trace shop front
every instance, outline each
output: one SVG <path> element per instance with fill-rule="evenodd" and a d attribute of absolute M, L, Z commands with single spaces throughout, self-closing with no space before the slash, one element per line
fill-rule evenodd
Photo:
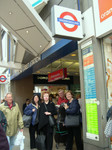
<path fill-rule="evenodd" d="M 63 89 L 65 91 L 69 89 L 71 89 L 72 85 L 73 87 L 74 78 L 73 76 L 69 76 L 66 78 L 62 80 L 58 80 L 53 82 L 48 82 L 48 76 L 46 75 L 33 75 L 33 79 L 34 87 L 33 93 L 38 93 L 42 99 L 42 93 L 45 92 L 49 92 L 49 94 L 51 94 L 53 98 L 53 102 L 56 104 L 57 103 L 56 100 L 56 95 L 58 95 L 58 91 L 59 89 Z M 76 88 L 73 90 L 75 91 L 78 89 Z"/>
<path fill-rule="evenodd" d="M 104 132 L 107 120 L 106 118 L 106 114 L 110 106 L 112 106 L 112 52 L 112 10 L 111 12 L 112 6 L 112 1 L 110 0 L 104 1 L 98 0 L 94 0 L 93 3 L 93 11 L 94 29 L 95 31 L 93 35 L 85 39 L 81 42 L 80 41 L 79 48 L 80 71 L 81 89 L 81 96 L 83 100 L 83 129 L 84 145 L 84 149 L 89 150 L 110 150 L 112 146 L 111 145 L 111 138 L 106 138 Z"/>

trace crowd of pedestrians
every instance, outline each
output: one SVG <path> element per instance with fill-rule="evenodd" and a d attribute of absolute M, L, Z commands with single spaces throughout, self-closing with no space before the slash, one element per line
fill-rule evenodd
<path fill-rule="evenodd" d="M 37 144 L 35 138 L 42 134 L 45 136 L 45 149 L 48 150 L 52 150 L 53 146 L 53 137 L 54 127 L 56 124 L 56 119 L 58 119 L 54 116 L 58 116 L 58 112 L 57 110 L 61 105 L 63 108 L 67 116 L 69 115 L 71 116 L 80 115 L 80 106 L 77 99 L 73 97 L 73 95 L 71 91 L 66 91 L 66 94 L 63 89 L 58 90 L 57 99 L 56 105 L 52 100 L 52 95 L 45 91 L 42 95 L 42 100 L 41 100 L 39 95 L 38 94 L 34 94 L 32 99 L 26 99 L 26 101 L 24 105 L 23 106 L 23 114 L 27 116 L 31 116 L 31 120 L 29 128 L 30 142 L 30 148 L 31 150 L 36 149 L 37 145 L 35 144 Z M 18 105 L 13 98 L 12 94 L 11 93 L 7 93 L 4 102 L 0 104 L 0 149 L 3 150 L 12 150 L 15 144 L 16 136 L 18 132 L 18 129 L 21 133 L 23 132 L 24 124 L 21 112 Z M 68 135 L 66 140 L 65 147 L 66 150 L 72 150 L 73 148 L 73 138 L 75 135 L 75 138 L 77 150 L 83 150 L 83 144 L 81 134 L 81 130 L 80 124 L 79 122 L 78 126 L 73 125 L 71 126 L 67 126 L 66 125 L 63 121 L 63 126 L 66 126 L 67 131 Z M 50 118 L 52 118 L 54 123 L 52 127 L 50 122 Z"/>

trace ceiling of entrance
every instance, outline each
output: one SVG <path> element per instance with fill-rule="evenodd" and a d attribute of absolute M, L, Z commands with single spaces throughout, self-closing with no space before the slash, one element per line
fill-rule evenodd
<path fill-rule="evenodd" d="M 38 56 L 48 45 L 52 39 L 52 35 L 51 32 L 47 26 L 38 14 L 32 7 L 30 3 L 29 3 L 25 0 L 0 0 L 0 24 L 1 24 L 7 28 L 9 33 L 13 34 L 17 39 L 20 44 L 24 47 L 27 52 L 33 56 Z"/>
<path fill-rule="evenodd" d="M 72 53 L 60 59 L 55 61 L 51 64 L 50 64 L 34 73 L 35 74 L 48 74 L 55 71 L 60 69 L 63 68 L 67 68 L 67 74 L 70 75 L 76 76 L 79 75 L 79 62 L 78 55 L 78 51 L 79 50 L 75 51 Z"/>

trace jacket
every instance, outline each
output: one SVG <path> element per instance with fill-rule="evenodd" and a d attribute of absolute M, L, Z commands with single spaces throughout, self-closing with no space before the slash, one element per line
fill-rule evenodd
<path fill-rule="evenodd" d="M 68 102 L 67 105 L 70 107 L 67 109 L 66 110 L 67 115 L 75 115 L 73 114 L 78 115 L 80 114 L 80 106 L 77 99 L 73 99 L 71 103 Z"/>
<path fill-rule="evenodd" d="M 46 104 L 44 102 L 40 105 L 39 114 L 39 130 L 43 128 L 45 126 L 49 124 L 49 116 L 44 114 L 48 109 L 48 112 L 51 112 L 51 115 L 54 117 L 55 114 L 56 116 L 57 112 L 56 108 L 53 102 L 48 102 L 50 103 Z M 46 105 L 47 109 L 46 111 L 46 109 L 44 105 Z"/>
<path fill-rule="evenodd" d="M 107 112 L 106 117 L 108 122 L 108 120 L 111 116 L 112 118 L 112 105 Z"/>
<path fill-rule="evenodd" d="M 6 118 L 3 112 L 1 110 L 0 113 L 0 122 L 1 126 L 6 133 L 7 122 Z"/>
<path fill-rule="evenodd" d="M 9 150 L 9 146 L 8 141 L 6 137 L 5 132 L 4 132 L 2 127 L 1 126 L 0 124 L 0 150 Z"/>
<path fill-rule="evenodd" d="M 18 131 L 18 127 L 21 129 L 24 127 L 22 118 L 20 110 L 18 104 L 13 101 L 13 105 L 11 109 L 9 107 L 7 103 L 8 102 L 4 102 L 4 103 L 0 105 L 0 109 L 4 114 L 7 120 L 7 124 L 6 135 L 9 136 L 14 136 L 17 132 Z"/>
<path fill-rule="evenodd" d="M 35 105 L 31 103 L 32 104 L 30 104 L 25 108 L 24 113 L 24 114 L 28 116 L 32 116 L 32 123 L 31 121 L 32 125 L 36 125 L 38 122 L 37 123 L 38 117 L 38 115 L 39 111 Z M 32 109 L 36 109 L 35 110 L 33 113 Z"/>
<path fill-rule="evenodd" d="M 61 105 L 63 103 L 68 103 L 68 100 L 64 98 L 62 99 L 60 96 L 58 99 L 57 105 Z"/>

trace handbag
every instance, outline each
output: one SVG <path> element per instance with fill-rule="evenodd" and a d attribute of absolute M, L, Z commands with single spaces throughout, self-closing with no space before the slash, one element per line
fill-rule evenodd
<path fill-rule="evenodd" d="M 52 128 L 55 124 L 54 119 L 50 114 L 49 116 L 49 124 Z"/>
<path fill-rule="evenodd" d="M 23 119 L 24 127 L 29 128 L 30 124 L 31 124 L 32 116 L 23 115 Z"/>
<path fill-rule="evenodd" d="M 55 124 L 55 122 L 53 116 L 49 115 L 48 118 L 49 116 L 49 124 L 52 128 Z M 44 105 L 47 112 L 48 110 L 45 104 Z"/>
<path fill-rule="evenodd" d="M 79 124 L 79 115 L 66 115 L 65 120 L 65 126 L 79 126 L 80 122 Z"/>
<path fill-rule="evenodd" d="M 41 134 L 39 135 L 38 135 L 35 141 L 36 145 L 36 148 L 39 150 L 46 150 L 45 143 L 45 135 Z"/>
<path fill-rule="evenodd" d="M 108 120 L 105 128 L 104 133 L 106 137 L 112 137 L 112 119 L 110 117 L 109 120 Z"/>

